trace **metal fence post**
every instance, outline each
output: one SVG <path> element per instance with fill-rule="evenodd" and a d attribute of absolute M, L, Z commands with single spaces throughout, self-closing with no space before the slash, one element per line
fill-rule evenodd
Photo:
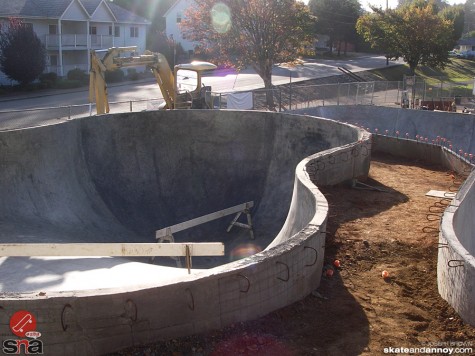
<path fill-rule="evenodd" d="M 400 81 L 398 81 L 398 85 L 397 94 L 396 102 L 399 102 L 400 86 Z"/>
<path fill-rule="evenodd" d="M 372 89 L 371 100 L 370 104 L 373 105 L 374 96 L 374 92 L 375 82 L 373 82 L 372 85 Z"/>
<path fill-rule="evenodd" d="M 338 85 L 337 92 L 337 106 L 341 105 L 340 104 L 340 88 L 341 84 L 340 83 L 336 84 Z"/>
<path fill-rule="evenodd" d="M 71 120 L 71 104 L 68 108 L 68 120 Z"/>
<path fill-rule="evenodd" d="M 289 92 L 290 90 L 289 97 L 289 110 L 292 110 L 292 82 L 290 81 Z M 290 74 L 290 79 L 291 81 L 292 76 Z"/>
<path fill-rule="evenodd" d="M 387 101 L 387 96 L 389 88 L 388 89 L 389 85 L 389 81 L 386 81 L 386 88 L 385 92 L 384 103 L 388 102 Z"/>
<path fill-rule="evenodd" d="M 359 84 L 356 84 L 356 89 L 355 102 L 356 106 L 358 104 L 359 90 Z"/>
<path fill-rule="evenodd" d="M 130 100 L 130 112 L 134 111 L 133 110 L 133 107 L 132 100 Z"/>
<path fill-rule="evenodd" d="M 282 90 L 280 86 L 279 87 L 279 112 L 282 112 Z"/>
<path fill-rule="evenodd" d="M 348 85 L 347 100 L 346 102 L 348 105 L 348 101 L 350 97 L 350 83 L 346 84 Z"/>

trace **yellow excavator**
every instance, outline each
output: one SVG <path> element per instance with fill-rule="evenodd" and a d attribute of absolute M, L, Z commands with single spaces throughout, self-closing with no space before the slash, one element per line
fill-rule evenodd
<path fill-rule="evenodd" d="M 131 46 L 129 47 L 114 47 L 107 50 L 91 50 L 90 55 L 90 64 L 91 62 L 89 89 L 89 99 L 90 103 L 96 103 L 96 108 L 97 114 L 109 113 L 109 106 L 107 90 L 107 85 L 105 79 L 105 72 L 126 67 L 130 67 L 145 66 L 151 69 L 161 90 L 165 102 L 161 108 L 170 109 L 212 108 L 210 92 L 211 87 L 202 87 L 202 72 L 215 69 L 217 65 L 207 62 L 195 62 L 176 65 L 173 73 L 164 55 L 147 51 L 143 54 L 138 56 L 133 56 L 136 52 L 137 46 Z M 182 83 L 178 83 L 177 77 L 185 79 Z M 124 53 L 129 53 L 129 56 L 120 56 Z"/>

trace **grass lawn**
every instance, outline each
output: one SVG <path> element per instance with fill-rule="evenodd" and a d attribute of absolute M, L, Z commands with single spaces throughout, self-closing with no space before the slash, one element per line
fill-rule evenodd
<path fill-rule="evenodd" d="M 416 70 L 416 75 L 425 79 L 429 83 L 434 82 L 434 84 L 440 82 L 440 81 L 456 83 L 472 83 L 473 79 L 475 76 L 475 61 L 464 59 L 452 58 L 449 64 L 443 69 L 427 67 L 426 66 L 420 67 Z M 404 75 L 409 75 L 410 73 L 409 66 L 407 64 L 372 70 L 371 72 L 376 75 L 382 80 L 393 81 L 399 81 L 403 80 Z"/>

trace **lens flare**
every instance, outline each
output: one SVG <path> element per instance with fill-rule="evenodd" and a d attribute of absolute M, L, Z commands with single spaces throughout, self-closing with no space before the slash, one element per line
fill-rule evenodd
<path fill-rule="evenodd" d="M 239 260 L 240 259 L 251 256 L 262 251 L 262 249 L 260 246 L 250 243 L 246 244 L 241 244 L 234 248 L 230 253 L 230 257 L 231 261 Z"/>
<path fill-rule="evenodd" d="M 219 33 L 225 33 L 229 31 L 231 27 L 231 12 L 228 6 L 222 3 L 216 3 L 213 7 L 211 11 L 211 16 L 213 28 Z"/>

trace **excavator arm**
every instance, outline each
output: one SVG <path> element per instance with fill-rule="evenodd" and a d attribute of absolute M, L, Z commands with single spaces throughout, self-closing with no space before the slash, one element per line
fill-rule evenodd
<path fill-rule="evenodd" d="M 96 106 L 97 114 L 109 113 L 109 106 L 107 89 L 107 85 L 105 79 L 105 71 L 127 67 L 146 66 L 151 69 L 159 86 L 166 104 L 165 108 L 172 109 L 174 106 L 174 76 L 166 59 L 161 53 L 154 53 L 147 51 L 142 55 L 136 56 L 120 57 L 120 54 L 125 52 L 134 53 L 137 47 L 133 46 L 131 47 L 115 47 L 108 50 L 102 59 L 99 57 L 100 51 L 91 50 L 90 55 L 91 56 L 90 63 L 91 63 L 89 89 L 89 100 L 91 103 L 96 102 Z"/>
<path fill-rule="evenodd" d="M 96 108 L 97 114 L 109 113 L 109 106 L 107 89 L 107 85 L 105 79 L 105 71 L 128 67 L 145 66 L 151 69 L 159 86 L 165 101 L 165 105 L 164 109 L 173 109 L 177 108 L 177 100 L 183 102 L 182 95 L 178 94 L 177 84 L 175 79 L 179 70 L 190 70 L 197 73 L 197 87 L 195 91 L 188 93 L 192 99 L 201 94 L 201 75 L 202 71 L 215 69 L 216 65 L 206 62 L 195 62 L 175 66 L 175 73 L 173 73 L 166 59 L 162 54 L 146 51 L 143 55 L 122 57 L 120 55 L 125 52 L 133 54 L 138 49 L 134 46 L 129 47 L 117 47 L 111 48 L 105 51 L 97 51 L 91 50 L 90 55 L 90 61 L 91 65 L 90 74 L 89 97 L 90 103 L 96 102 Z M 185 108 L 192 108 L 192 103 L 186 103 Z M 102 52 L 106 52 L 102 59 L 98 55 Z"/>

